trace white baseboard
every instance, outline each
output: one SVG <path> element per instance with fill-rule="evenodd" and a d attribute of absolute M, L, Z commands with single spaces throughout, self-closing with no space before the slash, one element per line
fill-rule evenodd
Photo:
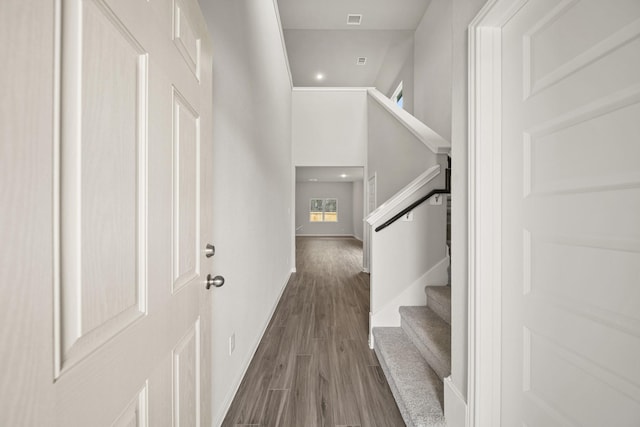
<path fill-rule="evenodd" d="M 297 272 L 295 267 L 293 267 L 292 269 L 291 267 L 291 272 L 292 274 Z"/>
<path fill-rule="evenodd" d="M 448 427 L 466 427 L 467 423 L 467 406 L 466 401 L 449 376 L 449 377 L 444 378 L 444 399 L 445 417 Z"/>
<path fill-rule="evenodd" d="M 222 406 L 220 411 L 213 417 L 213 426 L 219 426 L 221 425 L 230 407 L 244 377 L 255 354 L 259 345 L 263 338 L 268 326 L 269 325 L 286 287 L 291 277 L 291 272 L 287 277 L 272 308 L 267 320 L 263 327 L 258 339 L 254 345 L 252 350 L 248 355 L 243 362 L 241 374 L 234 379 L 234 383 L 235 385 L 227 395 L 224 400 L 224 404 Z M 296 269 L 292 269 L 292 273 Z"/>
<path fill-rule="evenodd" d="M 409 306 L 426 305 L 426 297 L 424 289 L 426 285 L 446 285 L 447 269 L 450 257 L 446 256 L 410 285 L 405 288 L 401 293 L 391 300 L 382 308 L 372 315 L 371 322 L 372 327 L 399 327 L 401 323 L 401 319 L 398 309 L 401 306 Z"/>
<path fill-rule="evenodd" d="M 296 234 L 296 237 L 347 237 L 354 238 L 358 239 L 352 234 Z"/>
<path fill-rule="evenodd" d="M 369 323 L 368 340 L 368 344 L 370 349 L 373 350 L 375 345 L 375 342 L 374 337 L 372 331 L 373 328 L 372 323 L 373 325 L 372 318 L 372 314 L 373 313 L 369 312 Z"/>

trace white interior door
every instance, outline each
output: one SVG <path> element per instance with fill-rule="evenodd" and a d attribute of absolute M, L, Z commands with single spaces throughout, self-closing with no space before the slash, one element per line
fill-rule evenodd
<path fill-rule="evenodd" d="M 636 0 L 538 0 L 511 2 L 519 7 L 502 27 L 502 325 L 502 426 L 640 426 L 640 3 Z"/>
<path fill-rule="evenodd" d="M 14 143 L 41 148 L 31 152 L 42 158 L 32 166 L 22 160 L 23 146 L 7 150 L 3 139 L 3 164 L 18 164 L 6 171 L 16 189 L 1 201 L 18 211 L 33 201 L 42 209 L 38 217 L 13 217 L 12 224 L 18 231 L 8 242 L 43 240 L 41 252 L 3 249 L 3 266 L 13 265 L 11 283 L 30 285 L 25 270 L 37 264 L 46 268 L 36 285 L 40 294 L 29 297 L 16 286 L 3 293 L 1 308 L 11 312 L 3 326 L 2 339 L 13 335 L 29 345 L 2 348 L 4 369 L 19 373 L 9 378 L 14 385 L 2 385 L 0 425 L 105 426 L 210 426 L 210 315 L 211 291 L 205 290 L 205 277 L 213 270 L 213 258 L 205 257 L 205 246 L 212 240 L 211 129 L 211 45 L 196 0 L 61 0 L 59 16 L 52 7 L 33 17 L 49 29 L 48 42 L 36 45 L 31 53 L 60 61 L 58 76 L 50 80 L 61 82 L 34 93 L 27 78 L 15 78 L 18 93 L 32 104 L 32 115 L 54 106 L 48 121 L 36 122 L 35 141 L 16 131 Z M 29 111 L 2 109 L 3 118 L 17 122 L 16 128 L 29 127 Z M 9 0 L 16 23 L 8 27 L 20 35 L 20 23 L 29 9 L 17 0 Z M 25 69 L 26 75 L 41 83 L 33 69 Z M 27 52 L 28 40 L 12 39 Z M 43 60 L 45 78 L 50 68 L 54 62 Z M 40 177 L 39 182 L 18 179 L 20 177 Z M 52 55 L 57 32 L 60 46 Z"/>

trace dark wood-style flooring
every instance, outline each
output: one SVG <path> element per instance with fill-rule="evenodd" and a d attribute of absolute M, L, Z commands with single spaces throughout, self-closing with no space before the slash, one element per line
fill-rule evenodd
<path fill-rule="evenodd" d="M 224 421 L 223 426 L 385 426 L 405 426 L 375 354 L 367 346 L 369 302 L 369 276 L 361 272 L 362 248 L 360 241 L 349 238 L 305 238 L 296 238 L 297 273 L 293 275 L 289 282 Z"/>

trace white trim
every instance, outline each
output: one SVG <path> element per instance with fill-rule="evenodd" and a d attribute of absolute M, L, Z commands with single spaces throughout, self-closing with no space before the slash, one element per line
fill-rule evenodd
<path fill-rule="evenodd" d="M 368 212 L 371 205 L 370 194 L 373 187 L 373 202 L 374 210 L 377 205 L 377 172 L 375 172 L 368 178 L 365 186 L 363 212 L 366 212 L 366 216 L 363 219 L 363 272 L 369 273 L 371 269 L 370 259 L 371 261 L 371 226 L 366 222 L 366 218 L 374 211 Z M 364 176 L 368 176 L 367 172 Z M 364 171 L 368 172 L 368 170 Z"/>
<path fill-rule="evenodd" d="M 376 101 L 386 110 L 399 122 L 432 151 L 437 154 L 449 154 L 452 144 L 405 110 L 401 108 L 394 102 L 375 88 L 370 88 L 367 92 L 370 97 Z"/>
<path fill-rule="evenodd" d="M 445 417 L 448 427 L 465 427 L 468 423 L 468 414 L 467 405 L 464 397 L 452 381 L 451 376 L 449 376 L 443 379 L 444 387 L 444 407 Z"/>
<path fill-rule="evenodd" d="M 293 121 L 291 116 L 290 119 L 290 129 L 289 133 L 290 141 L 290 165 L 291 163 L 290 172 L 290 201 L 291 205 L 288 211 L 290 219 L 290 256 L 291 268 L 295 269 L 297 264 L 296 255 L 296 234 L 297 230 L 296 223 L 296 205 L 297 201 L 296 192 L 296 166 L 294 160 L 293 128 Z"/>
<path fill-rule="evenodd" d="M 62 0 L 55 0 L 54 5 L 55 10 L 54 33 L 54 78 L 53 109 L 53 130 L 52 153 L 53 159 L 52 170 L 53 174 L 52 181 L 52 232 L 53 298 L 53 374 L 54 381 L 59 377 L 62 365 L 62 348 L 61 341 L 62 331 L 61 304 L 62 300 L 61 291 L 61 226 L 60 220 L 61 212 L 61 118 L 62 62 Z"/>
<path fill-rule="evenodd" d="M 318 92 L 316 91 L 325 92 L 365 92 L 376 88 L 370 87 L 293 87 L 293 92 Z"/>
<path fill-rule="evenodd" d="M 395 209 L 403 205 L 405 200 L 418 191 L 424 186 L 437 177 L 440 173 L 441 166 L 437 164 L 420 175 L 384 203 L 377 208 L 366 217 L 365 220 L 371 226 L 389 214 Z"/>
<path fill-rule="evenodd" d="M 372 181 L 373 181 L 374 194 L 373 195 L 373 205 L 377 207 L 377 172 L 374 172 L 374 174 L 368 178 L 367 183 L 367 191 L 366 195 L 367 195 L 365 202 L 367 203 L 367 209 L 368 211 L 370 205 L 368 197 L 369 195 L 369 186 Z M 372 211 L 373 212 L 369 212 L 367 216 L 374 212 Z M 366 217 L 362 220 L 366 222 Z"/>
<path fill-rule="evenodd" d="M 213 425 L 222 425 L 222 422 L 227 414 L 240 386 L 243 379 L 258 348 L 271 321 L 277 307 L 283 295 L 291 276 L 295 269 L 295 267 L 288 275 L 273 306 L 266 322 L 252 350 L 242 363 L 244 367 L 239 375 L 235 378 L 234 383 L 235 385 L 229 393 L 225 397 L 224 402 L 219 412 L 215 415 Z"/>
<path fill-rule="evenodd" d="M 469 26 L 469 69 L 468 80 L 469 88 L 468 189 L 469 264 L 468 279 L 469 286 L 468 351 L 468 388 L 467 395 L 468 413 L 467 426 L 472 427 L 501 426 L 501 210 L 501 82 L 501 59 L 502 27 L 529 0 L 489 0 Z"/>
<path fill-rule="evenodd" d="M 352 234 L 296 234 L 296 237 L 331 237 L 350 238 L 354 238 L 356 237 Z M 358 240 L 360 239 L 355 238 Z"/>
<path fill-rule="evenodd" d="M 279 11 L 277 0 L 272 0 L 277 21 L 281 43 L 282 48 L 285 60 L 285 63 L 288 75 L 291 90 L 293 89 L 293 85 L 292 72 L 291 72 L 289 60 L 284 37 L 283 28 Z"/>
<path fill-rule="evenodd" d="M 370 310 L 369 315 L 369 319 L 368 326 L 369 324 L 368 342 L 369 348 L 374 351 L 375 341 L 372 331 L 373 327 L 372 326 L 372 313 Z"/>

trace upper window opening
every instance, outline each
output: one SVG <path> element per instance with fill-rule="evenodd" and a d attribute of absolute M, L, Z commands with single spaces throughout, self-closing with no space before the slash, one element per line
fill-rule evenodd
<path fill-rule="evenodd" d="M 403 82 L 401 81 L 391 97 L 391 100 L 399 106 L 397 107 L 403 108 Z"/>

